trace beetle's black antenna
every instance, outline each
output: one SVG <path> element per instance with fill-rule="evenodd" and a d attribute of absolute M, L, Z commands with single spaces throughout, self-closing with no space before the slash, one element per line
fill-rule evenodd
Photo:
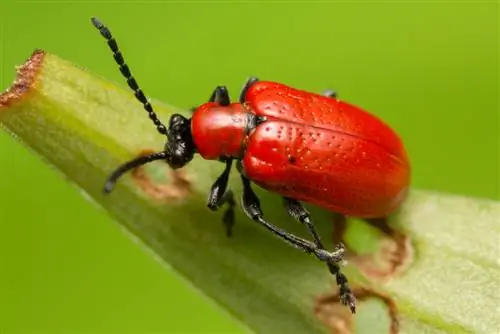
<path fill-rule="evenodd" d="M 127 80 L 128 85 L 134 92 L 137 99 L 143 104 L 144 108 L 148 113 L 149 117 L 153 122 L 160 134 L 167 135 L 167 129 L 158 118 L 151 105 L 144 93 L 139 87 L 135 79 L 132 75 L 128 66 L 124 61 L 122 54 L 119 49 L 116 41 L 109 29 L 98 19 L 92 16 L 91 20 L 93 25 L 98 29 L 100 33 L 107 41 L 107 43 L 113 54 L 114 59 L 119 66 L 120 71 Z"/>
<path fill-rule="evenodd" d="M 158 160 L 163 160 L 167 159 L 170 155 L 164 151 L 162 152 L 158 152 L 150 154 L 145 156 L 141 156 L 125 163 L 117 168 L 109 177 L 104 187 L 104 193 L 110 193 L 119 178 L 128 171 L 148 163 Z"/>

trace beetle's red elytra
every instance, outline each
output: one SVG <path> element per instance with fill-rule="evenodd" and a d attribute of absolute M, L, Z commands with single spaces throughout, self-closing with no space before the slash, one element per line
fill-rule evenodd
<path fill-rule="evenodd" d="M 173 169 L 185 167 L 197 153 L 207 160 L 216 160 L 226 164 L 224 169 L 211 188 L 207 203 L 209 209 L 215 211 L 223 206 L 227 207 L 223 217 L 227 235 L 231 235 L 235 219 L 236 198 L 228 186 L 230 172 L 235 161 L 243 187 L 241 205 L 245 214 L 280 238 L 325 262 L 340 288 L 341 302 L 355 312 L 355 298 L 340 267 L 345 247 L 339 243 L 332 252 L 326 250 L 309 214 L 301 202 L 314 204 L 339 214 L 361 218 L 383 218 L 399 207 L 406 198 L 410 183 L 410 163 L 402 141 L 395 132 L 380 119 L 358 107 L 338 99 L 335 92 L 329 91 L 319 94 L 293 88 L 280 83 L 265 81 L 252 77 L 245 83 L 237 103 L 231 102 L 226 86 L 217 86 L 207 102 L 194 109 L 191 118 L 173 113 L 167 127 L 160 121 L 142 90 L 138 86 L 123 58 L 116 41 L 108 29 L 95 17 L 92 22 L 106 40 L 123 75 L 160 133 L 166 136 L 167 140 L 163 151 L 136 158 L 118 167 L 107 180 L 104 192 L 109 193 L 118 179 L 128 171 L 152 161 L 163 160 Z M 313 242 L 286 232 L 265 219 L 259 199 L 252 188 L 251 183 L 281 196 L 286 210 L 290 216 L 307 227 Z"/>
<path fill-rule="evenodd" d="M 398 135 L 383 122 L 371 114 L 357 107 L 337 99 L 307 92 L 272 82 L 258 82 L 251 87 L 245 97 L 247 108 L 258 116 L 266 117 L 268 121 L 257 129 L 248 142 L 243 160 L 243 166 L 247 175 L 253 182 L 266 189 L 302 201 L 313 203 L 339 213 L 360 218 L 374 218 L 386 216 L 399 206 L 406 196 L 410 180 L 410 166 L 405 149 Z"/>

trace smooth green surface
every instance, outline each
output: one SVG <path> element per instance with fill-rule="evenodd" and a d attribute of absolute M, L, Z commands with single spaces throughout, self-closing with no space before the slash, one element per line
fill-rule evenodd
<path fill-rule="evenodd" d="M 141 85 L 147 93 L 177 106 L 186 107 L 203 102 L 216 84 L 227 84 L 234 97 L 248 74 L 281 81 L 312 90 L 330 87 L 339 90 L 340 96 L 376 113 L 393 125 L 406 141 L 414 169 L 414 186 L 490 198 L 499 199 L 498 8 L 497 3 L 466 3 L 346 4 L 188 4 L 72 4 L 56 3 L 30 4 L 18 2 L 14 5 L 2 3 L 0 13 L 2 26 L 1 87 L 6 87 L 13 78 L 13 66 L 22 63 L 35 47 L 41 47 L 121 83 L 121 78 L 102 39 L 89 23 L 88 16 L 97 15 L 110 26 Z M 6 176 L 0 180 L 0 246 L 2 259 L 0 324 L 7 332 L 63 330 L 67 331 L 194 332 L 239 332 L 239 326 L 164 270 L 120 232 L 105 215 L 95 210 L 70 186 L 2 132 L 0 139 L 1 174 Z"/>

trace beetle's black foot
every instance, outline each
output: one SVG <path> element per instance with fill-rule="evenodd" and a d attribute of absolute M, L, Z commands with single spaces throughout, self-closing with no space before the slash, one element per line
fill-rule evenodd
<path fill-rule="evenodd" d="M 348 281 L 345 275 L 339 271 L 338 271 L 336 275 L 336 282 L 340 289 L 340 300 L 343 305 L 348 306 L 353 314 L 355 313 L 356 309 L 356 300 L 354 295 L 349 287 L 348 282 Z"/>
<path fill-rule="evenodd" d="M 353 293 L 349 291 L 350 292 L 341 293 L 340 297 L 341 303 L 349 308 L 352 314 L 355 314 L 356 312 L 356 301 L 355 297 Z"/>
<path fill-rule="evenodd" d="M 341 300 L 341 303 L 349 308 L 352 314 L 356 314 L 355 298 L 353 294 L 352 293 L 348 293 L 340 296 Z"/>

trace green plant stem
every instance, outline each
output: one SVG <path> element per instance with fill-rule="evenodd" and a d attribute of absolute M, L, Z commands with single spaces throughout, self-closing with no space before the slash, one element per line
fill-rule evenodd
<path fill-rule="evenodd" d="M 159 135 L 132 93 L 94 76 L 53 55 L 37 50 L 24 66 L 10 92 L 0 97 L 0 119 L 2 126 L 64 175 L 149 249 L 158 258 L 193 283 L 200 291 L 214 299 L 251 329 L 261 333 L 306 333 L 323 332 L 326 328 L 314 317 L 314 297 L 332 290 L 334 283 L 323 264 L 274 238 L 265 230 L 251 222 L 239 210 L 234 238 L 226 238 L 220 219 L 222 213 L 211 213 L 205 206 L 206 195 L 212 183 L 223 169 L 223 164 L 203 161 L 198 156 L 186 170 L 192 179 L 193 193 L 183 200 L 164 202 L 153 200 L 141 190 L 129 175 L 121 179 L 114 192 L 107 196 L 102 195 L 103 184 L 110 172 L 145 149 L 162 150 L 165 138 Z M 401 213 L 394 217 L 399 225 L 408 229 L 415 241 L 417 259 L 407 274 L 383 285 L 373 284 L 377 289 L 388 292 L 395 300 L 401 312 L 401 333 L 492 333 L 500 327 L 498 316 L 499 267 L 498 246 L 500 205 L 496 202 L 413 190 Z M 386 329 L 375 329 L 388 322 L 383 306 L 360 302 L 359 314 L 355 317 L 356 333 L 385 333 Z M 294 233 L 307 236 L 305 230 L 286 216 L 277 196 L 256 190 L 262 198 L 266 217 Z M 329 235 L 331 217 L 326 211 L 311 208 L 322 234 Z M 349 224 L 347 236 L 354 248 L 366 241 L 357 232 L 363 223 Z M 164 124 L 173 112 L 187 113 L 153 100 L 153 104 Z M 345 268 L 352 282 L 370 283 L 360 277 L 351 265 Z M 161 162 L 150 166 L 153 174 L 162 175 L 168 171 Z M 241 189 L 234 172 L 231 186 L 238 195 Z M 374 319 L 368 314 L 378 314 L 382 309 L 382 315 Z"/>

